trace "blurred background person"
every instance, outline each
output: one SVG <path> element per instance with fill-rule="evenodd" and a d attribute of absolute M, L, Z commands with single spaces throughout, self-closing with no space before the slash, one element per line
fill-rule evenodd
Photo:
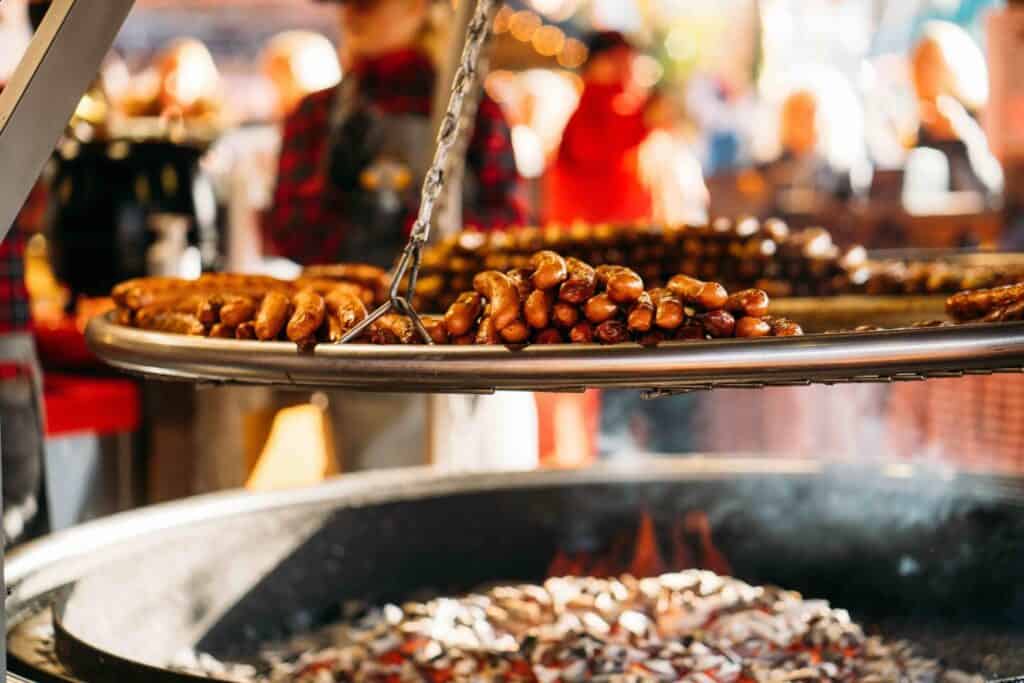
<path fill-rule="evenodd" d="M 1000 194 L 1002 187 L 1002 170 L 989 149 L 986 136 L 974 117 L 986 104 L 988 96 L 988 75 L 984 57 L 980 49 L 965 30 L 954 24 L 936 21 L 926 25 L 922 37 L 912 50 L 910 61 L 912 81 L 918 107 L 919 126 L 913 147 L 939 150 L 948 163 L 947 186 L 936 189 L 955 192 L 968 191 L 990 196 Z"/>
<path fill-rule="evenodd" d="M 566 125 L 560 147 L 546 177 L 544 217 L 547 221 L 566 224 L 578 220 L 594 223 L 609 222 L 626 222 L 649 218 L 652 210 L 651 193 L 640 178 L 638 154 L 641 144 L 664 115 L 664 103 L 647 88 L 637 84 L 635 69 L 638 53 L 622 34 L 617 32 L 599 32 L 590 35 L 586 41 L 589 57 L 582 70 L 583 88 L 577 109 Z"/>
<path fill-rule="evenodd" d="M 302 264 L 356 260 L 389 267 L 403 246 L 418 207 L 420 184 L 431 158 L 431 146 L 422 144 L 431 137 L 429 116 L 438 74 L 430 49 L 438 43 L 432 0 L 371 0 L 341 3 L 340 12 L 345 76 L 340 85 L 305 97 L 285 120 L 276 188 L 266 225 L 266 237 L 273 252 Z M 463 189 L 465 224 L 489 229 L 520 223 L 525 215 L 518 196 L 520 183 L 511 146 L 509 129 L 497 104 L 484 95 L 480 102 L 469 148 Z"/>

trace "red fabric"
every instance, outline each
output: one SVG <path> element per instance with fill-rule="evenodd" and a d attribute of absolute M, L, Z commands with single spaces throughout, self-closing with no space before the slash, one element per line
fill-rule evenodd
<path fill-rule="evenodd" d="M 46 432 L 48 436 L 59 436 L 78 433 L 90 433 L 100 435 L 134 432 L 139 428 L 141 414 L 140 391 L 133 380 L 83 377 L 58 374 L 46 374 L 44 378 L 44 394 L 46 413 Z"/>
<path fill-rule="evenodd" d="M 330 187 L 324 175 L 332 105 L 337 92 L 336 87 L 307 96 L 285 121 L 276 188 L 272 207 L 265 225 L 266 240 L 273 252 L 304 264 L 338 261 L 342 256 L 345 243 L 346 215 L 342 194 Z M 477 176 L 480 187 L 478 202 L 464 207 L 465 224 L 486 229 L 500 228 L 523 223 L 526 214 L 520 197 L 520 179 L 516 170 L 509 129 L 497 104 L 485 97 L 480 105 L 473 134 L 467 153 L 467 172 Z M 431 108 L 436 72 L 428 57 L 417 51 L 407 49 L 356 66 L 360 98 L 372 110 L 387 114 L 414 114 L 428 116 Z M 407 224 L 411 227 L 417 206 L 409 206 Z"/>
<path fill-rule="evenodd" d="M 637 165 L 637 149 L 649 132 L 644 120 L 643 108 L 629 112 L 621 112 L 621 87 L 587 84 L 584 88 L 578 108 L 567 124 L 557 156 L 546 177 L 545 216 L 548 221 L 566 223 L 581 220 L 592 223 L 609 222 L 629 222 L 650 217 L 652 206 L 650 194 L 640 183 Z"/>

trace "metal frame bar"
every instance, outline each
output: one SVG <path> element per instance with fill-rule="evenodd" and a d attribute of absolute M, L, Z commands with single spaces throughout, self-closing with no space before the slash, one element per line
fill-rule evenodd
<path fill-rule="evenodd" d="M 6 236 L 72 114 L 82 94 L 95 77 L 119 30 L 133 5 L 135 0 L 54 0 L 5 89 L 0 94 L 0 242 Z M 0 618 L 4 636 L 0 646 L 0 672 L 6 681 L 22 680 L 7 673 L 6 656 L 6 608 Z M 0 558 L 0 593 L 6 596 L 2 558 Z"/>
<path fill-rule="evenodd" d="M 119 30 L 133 5 L 135 0 L 54 0 L 5 89 L 0 94 L 0 241 L 6 235 L 75 109 L 80 97 L 95 77 Z"/>

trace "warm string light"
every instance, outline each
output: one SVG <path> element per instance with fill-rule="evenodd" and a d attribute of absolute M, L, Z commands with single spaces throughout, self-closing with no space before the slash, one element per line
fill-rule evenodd
<path fill-rule="evenodd" d="M 586 61 L 588 54 L 587 48 L 580 40 L 566 36 L 563 30 L 554 24 L 546 24 L 541 14 L 560 20 L 571 16 L 579 6 L 577 0 L 531 0 L 530 4 L 538 11 L 526 9 L 517 11 L 506 5 L 499 10 L 494 21 L 493 30 L 495 34 L 503 34 L 507 33 L 520 42 L 529 44 L 541 56 L 555 58 L 560 66 L 569 69 L 579 68 Z"/>

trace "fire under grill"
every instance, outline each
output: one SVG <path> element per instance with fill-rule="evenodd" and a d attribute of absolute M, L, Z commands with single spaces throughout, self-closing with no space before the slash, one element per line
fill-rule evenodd
<path fill-rule="evenodd" d="M 614 681 L 972 681 L 1024 673 L 1024 509 L 1017 480 L 923 472 L 904 464 L 854 469 L 777 461 L 696 460 L 650 461 L 625 469 L 453 477 L 418 471 L 355 476 L 318 489 L 265 496 L 222 496 L 98 523 L 30 549 L 13 560 L 9 642 L 16 669 L 33 680 L 42 680 L 39 648 L 45 649 L 47 610 L 52 610 L 54 665 L 85 681 L 195 681 L 205 674 L 230 680 L 321 681 L 595 680 Z"/>

